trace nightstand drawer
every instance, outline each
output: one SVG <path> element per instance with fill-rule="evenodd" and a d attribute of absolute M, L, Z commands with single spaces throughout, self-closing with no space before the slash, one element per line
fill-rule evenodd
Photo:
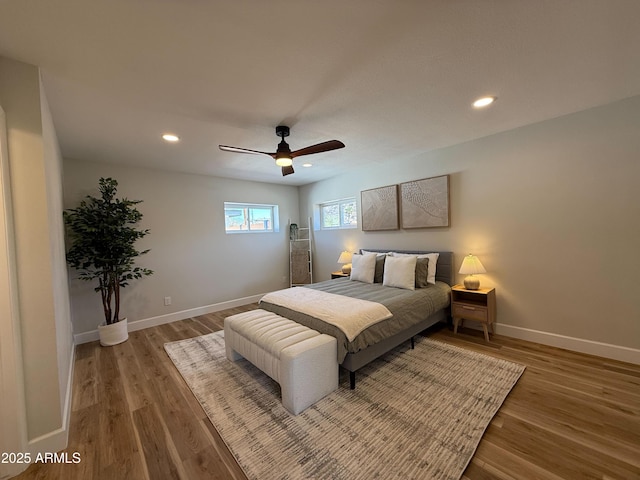
<path fill-rule="evenodd" d="M 469 305 L 461 304 L 457 304 L 453 303 L 453 317 L 460 317 L 465 319 L 481 321 L 486 322 L 488 321 L 488 310 L 486 307 Z"/>

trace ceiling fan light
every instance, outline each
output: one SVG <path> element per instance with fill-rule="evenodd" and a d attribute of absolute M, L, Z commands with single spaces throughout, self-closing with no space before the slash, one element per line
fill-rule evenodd
<path fill-rule="evenodd" d="M 278 154 L 276 157 L 276 162 L 275 160 L 276 165 L 280 166 L 281 167 L 286 167 L 291 166 L 293 162 L 292 158 L 286 154 Z"/>
<path fill-rule="evenodd" d="M 286 176 L 294 173 L 293 162 L 293 158 L 335 150 L 346 147 L 343 142 L 336 140 L 331 140 L 320 143 L 296 150 L 292 152 L 284 138 L 289 136 L 290 130 L 287 126 L 279 125 L 276 129 L 276 134 L 282 139 L 279 143 L 276 152 L 272 153 L 261 151 L 223 145 L 219 145 L 219 148 L 224 151 L 237 153 L 258 154 L 270 156 L 274 159 L 277 166 L 281 167 L 282 175 Z M 303 167 L 312 167 L 311 163 L 304 163 Z"/>

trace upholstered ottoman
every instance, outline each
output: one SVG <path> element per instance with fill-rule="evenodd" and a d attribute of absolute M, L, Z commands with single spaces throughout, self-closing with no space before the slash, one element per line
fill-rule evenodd
<path fill-rule="evenodd" d="M 316 331 L 268 311 L 258 309 L 224 318 L 224 332 L 227 358 L 233 362 L 243 357 L 280 384 L 283 406 L 295 416 L 328 394 L 337 389 L 338 383 L 337 342 L 335 338 Z"/>

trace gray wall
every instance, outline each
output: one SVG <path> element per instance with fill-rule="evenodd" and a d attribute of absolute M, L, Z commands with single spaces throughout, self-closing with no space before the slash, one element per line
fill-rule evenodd
<path fill-rule="evenodd" d="M 61 159 L 53 126 L 44 94 L 41 90 L 38 67 L 0 57 L 0 102 L 6 114 L 13 218 L 14 222 L 15 257 L 21 338 L 23 358 L 24 392 L 28 440 L 45 439 L 49 451 L 64 448 L 66 444 L 64 417 L 70 398 L 69 380 L 72 370 L 73 347 L 71 334 L 69 298 L 62 230 Z"/>
<path fill-rule="evenodd" d="M 300 191 L 300 211 L 303 216 L 312 214 L 316 203 L 349 196 L 360 198 L 360 190 L 450 173 L 451 228 L 367 232 L 353 230 L 316 232 L 315 270 L 320 278 L 328 279 L 331 271 L 338 269 L 336 261 L 342 249 L 375 248 L 404 248 L 453 250 L 458 268 L 465 253 L 477 254 L 489 273 L 480 277 L 483 286 L 495 286 L 498 300 L 498 323 L 524 331 L 531 330 L 637 349 L 640 345 L 640 307 L 635 279 L 640 268 L 640 204 L 637 191 L 640 174 L 640 96 L 623 101 L 405 159 L 303 187 Z M 504 328 L 504 332 L 515 333 L 517 329 Z"/>
<path fill-rule="evenodd" d="M 62 157 L 45 93 L 41 85 L 40 89 L 41 95 L 42 137 L 44 161 L 44 169 L 47 197 L 47 204 L 51 262 L 52 266 L 51 275 L 51 285 L 53 296 L 54 317 L 56 322 L 56 330 L 57 354 L 59 374 L 60 401 L 62 406 L 70 401 L 72 376 L 73 342 L 69 293 L 69 286 L 65 253 L 65 246 L 64 225 L 62 219 L 63 204 L 62 181 Z M 70 409 L 70 405 L 66 405 L 66 409 Z"/>
<path fill-rule="evenodd" d="M 139 264 L 154 270 L 154 275 L 134 282 L 122 292 L 122 312 L 131 321 L 143 320 L 260 294 L 287 287 L 289 280 L 288 257 L 288 221 L 298 222 L 298 189 L 294 187 L 144 169 L 85 161 L 65 160 L 65 208 L 75 207 L 85 195 L 97 195 L 98 178 L 111 176 L 119 182 L 119 195 L 143 201 L 138 207 L 144 216 L 141 227 L 150 229 L 150 234 L 138 243 L 140 249 L 151 248 L 150 253 L 140 258 Z M 279 205 L 280 229 L 278 233 L 227 234 L 224 230 L 224 201 L 271 204 Z M 73 269 L 71 275 L 73 321 L 75 334 L 94 331 L 103 320 L 100 298 L 89 285 L 76 279 Z M 164 306 L 164 296 L 172 296 L 172 306 Z"/>

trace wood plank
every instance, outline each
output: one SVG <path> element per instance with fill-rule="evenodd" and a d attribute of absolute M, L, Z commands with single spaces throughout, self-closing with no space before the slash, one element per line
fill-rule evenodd
<path fill-rule="evenodd" d="M 123 379 L 123 384 L 129 411 L 133 411 L 143 407 L 154 403 L 155 395 L 150 384 L 150 381 L 145 374 L 142 364 L 139 362 L 137 353 L 134 347 L 134 343 L 129 341 L 119 345 L 116 355 L 116 360 Z"/>
<path fill-rule="evenodd" d="M 100 447 L 98 439 L 98 432 L 100 413 L 103 404 L 97 403 L 88 407 L 74 411 L 70 422 L 69 443 L 66 451 L 71 454 L 78 452 L 82 461 L 78 465 L 64 467 L 64 474 L 61 478 L 76 479 L 81 480 L 87 478 L 98 478 L 100 469 L 100 457 L 97 453 Z"/>
<path fill-rule="evenodd" d="M 178 468 L 172 454 L 172 449 L 168 444 L 168 439 L 162 427 L 163 422 L 155 412 L 153 406 L 145 406 L 133 412 L 133 420 L 141 442 L 143 446 L 143 452 L 146 465 L 150 479 L 173 479 L 186 478 L 179 474 Z"/>
<path fill-rule="evenodd" d="M 195 334 L 191 336 L 204 335 L 214 332 L 214 331 L 206 327 L 195 319 L 192 318 L 185 321 L 187 326 L 189 327 L 190 331 Z"/>
<path fill-rule="evenodd" d="M 514 418 L 505 421 L 502 427 L 498 432 L 490 425 L 485 434 L 483 441 L 491 443 L 507 451 L 517 455 L 521 460 L 534 464 L 546 471 L 551 472 L 563 478 L 600 478 L 604 475 L 608 475 L 614 478 L 640 478 L 640 468 L 614 458 L 601 451 L 583 446 L 572 439 L 559 436 L 553 432 L 538 427 L 526 421 Z"/>
<path fill-rule="evenodd" d="M 72 402 L 72 411 L 77 411 L 98 403 L 97 379 L 98 375 L 96 368 L 95 347 L 89 351 L 86 349 L 76 349 L 84 352 L 80 357 L 76 356 L 74 367 L 74 378 Z"/>
<path fill-rule="evenodd" d="M 206 418 L 206 414 L 180 374 L 170 360 L 164 349 L 164 345 L 168 340 L 159 330 L 153 335 L 148 335 L 142 338 L 140 344 L 145 353 L 145 359 L 153 361 L 156 375 L 151 378 L 156 386 L 156 390 L 161 392 L 166 388 L 173 388 L 177 389 L 193 414 L 198 418 Z"/>
<path fill-rule="evenodd" d="M 553 471 L 546 470 L 539 465 L 513 453 L 512 451 L 500 447 L 492 443 L 489 438 L 481 442 L 469 466 L 465 471 L 464 476 L 474 480 L 487 478 L 496 479 L 527 479 L 550 480 L 560 480 L 564 477 L 557 476 Z"/>
<path fill-rule="evenodd" d="M 130 418 L 123 381 L 126 379 L 121 375 L 116 359 L 116 351 L 119 346 L 97 349 L 97 356 L 96 369 L 98 373 L 98 386 L 97 384 L 99 402 L 102 406 L 98 419 L 99 424 L 98 433 L 98 438 L 101 445 L 99 449 L 101 469 L 110 465 L 137 452 L 137 445 Z M 118 441 L 111 441 L 114 437 Z"/>
<path fill-rule="evenodd" d="M 221 320 L 212 316 L 211 314 L 208 314 L 197 317 L 196 321 L 200 322 L 204 326 L 212 331 L 219 331 L 224 329 L 223 319 Z"/>
<path fill-rule="evenodd" d="M 229 479 L 238 480 L 248 480 L 244 472 L 238 464 L 233 455 L 227 447 L 222 438 L 211 422 L 207 418 L 202 422 L 209 433 L 214 450 L 226 467 L 226 472 Z"/>
<path fill-rule="evenodd" d="M 225 464 L 222 461 L 216 450 L 212 445 L 208 447 L 183 463 L 187 478 L 195 480 L 199 479 L 226 480 L 230 480 Z"/>
<path fill-rule="evenodd" d="M 152 383 L 156 398 L 156 406 L 163 417 L 169 433 L 174 440 L 175 446 L 182 460 L 186 460 L 206 448 L 208 441 L 207 435 L 200 421 L 206 415 L 193 395 L 184 382 L 178 382 L 173 373 L 176 370 L 172 363 L 166 374 L 160 375 L 153 379 Z M 160 335 L 148 341 L 152 344 L 159 343 L 155 346 L 162 349 L 155 349 L 159 352 L 158 363 L 168 358 L 163 348 L 164 342 Z M 200 416 L 194 416 L 194 408 Z M 193 403 L 193 409 L 189 408 L 190 402 Z M 168 332 L 168 329 L 160 329 Z M 167 367 L 170 365 L 163 362 Z"/>
<path fill-rule="evenodd" d="M 120 461 L 109 466 L 100 472 L 99 478 L 112 479 L 150 479 L 140 456 L 132 456 L 130 457 L 124 458 Z M 86 479 L 91 477 L 83 477 Z M 159 478 L 166 478 L 164 477 L 156 477 Z"/>

